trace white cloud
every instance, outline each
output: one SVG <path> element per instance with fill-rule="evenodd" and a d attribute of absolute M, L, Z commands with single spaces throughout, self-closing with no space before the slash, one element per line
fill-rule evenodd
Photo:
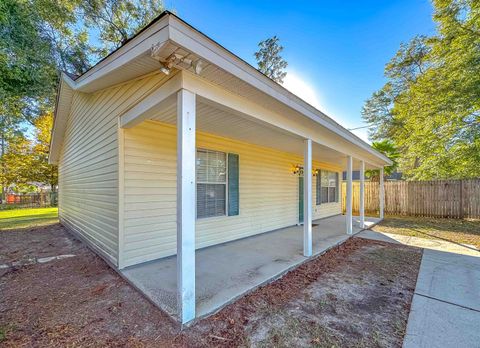
<path fill-rule="evenodd" d="M 370 144 L 371 143 L 369 139 L 368 138 L 368 128 L 363 128 L 361 129 L 353 130 L 352 133 L 353 133 L 360 138 L 366 142 Z"/>
<path fill-rule="evenodd" d="M 326 105 L 322 105 L 320 101 L 319 94 L 312 85 L 311 85 L 297 73 L 289 71 L 284 79 L 283 86 L 290 91 L 308 103 L 325 113 L 329 116 L 348 129 L 349 126 L 344 120 L 337 118 L 335 112 L 328 112 Z M 368 128 L 362 128 L 351 131 L 360 138 L 370 144 L 368 137 Z M 352 127 L 358 127 L 358 125 L 352 125 Z"/>
<path fill-rule="evenodd" d="M 317 93 L 314 88 L 298 75 L 292 72 L 288 72 L 284 80 L 283 85 L 285 88 L 316 108 L 321 109 L 321 104 Z"/>

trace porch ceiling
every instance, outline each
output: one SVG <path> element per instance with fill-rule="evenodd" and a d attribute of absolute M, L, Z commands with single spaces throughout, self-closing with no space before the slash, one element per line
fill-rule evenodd
<path fill-rule="evenodd" d="M 270 124 L 254 118 L 213 102 L 207 99 L 197 96 L 197 130 L 216 135 L 257 145 L 275 149 L 303 157 L 304 146 L 303 138 Z M 346 168 L 346 155 L 335 150 L 317 143 L 313 143 L 313 159 L 317 161 L 323 162 L 337 167 Z M 177 114 L 176 98 L 170 97 L 154 109 L 149 112 L 149 119 L 170 124 L 176 124 Z M 354 169 L 360 169 L 360 161 L 354 160 Z M 367 168 L 373 168 L 366 164 Z"/>

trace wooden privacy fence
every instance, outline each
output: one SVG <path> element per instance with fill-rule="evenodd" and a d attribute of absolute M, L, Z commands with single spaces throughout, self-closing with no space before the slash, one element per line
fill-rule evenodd
<path fill-rule="evenodd" d="M 447 180 L 425 181 L 399 181 L 385 182 L 385 214 L 396 215 L 405 215 L 429 217 L 464 218 L 480 218 L 480 179 L 472 179 L 468 180 Z M 365 183 L 365 214 L 379 214 L 379 182 L 366 182 Z M 359 200 L 360 183 L 356 180 L 353 184 L 353 214 L 359 214 Z M 342 182 L 342 208 L 345 213 L 346 207 L 346 182 Z"/>

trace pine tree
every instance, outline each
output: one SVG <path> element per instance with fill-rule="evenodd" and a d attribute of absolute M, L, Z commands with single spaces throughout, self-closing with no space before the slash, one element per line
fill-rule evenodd
<path fill-rule="evenodd" d="M 258 70 L 273 80 L 279 83 L 283 83 L 283 80 L 287 74 L 285 70 L 288 64 L 282 57 L 280 54 L 283 50 L 283 48 L 279 43 L 279 39 L 277 36 L 273 36 L 273 37 L 260 42 L 258 45 L 260 49 L 255 53 L 255 57 L 257 61 Z"/>

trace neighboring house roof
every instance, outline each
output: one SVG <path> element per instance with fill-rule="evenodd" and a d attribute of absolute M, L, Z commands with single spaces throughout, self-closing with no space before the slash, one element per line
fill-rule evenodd
<path fill-rule="evenodd" d="M 258 100 L 272 102 L 280 113 L 287 107 L 319 124 L 348 142 L 357 146 L 368 153 L 375 165 L 388 165 L 392 162 L 385 156 L 374 149 L 368 144 L 317 109 L 260 72 L 252 66 L 170 12 L 165 11 L 137 34 L 80 76 L 63 73 L 61 77 L 55 114 L 55 121 L 52 133 L 51 151 L 49 159 L 52 164 L 57 162 L 74 91 L 91 93 L 159 70 L 159 63 L 150 57 L 150 50 L 153 45 L 160 45 L 165 52 L 184 51 L 191 56 L 202 60 L 215 67 L 216 71 L 205 69 L 202 77 L 214 83 L 230 89 L 238 94 L 240 90 L 250 90 L 244 95 L 251 95 L 254 88 Z M 230 87 L 225 85 L 231 83 Z"/>
<path fill-rule="evenodd" d="M 355 180 L 360 180 L 360 171 L 356 170 L 354 171 L 352 171 L 352 180 L 357 181 Z M 346 176 L 347 172 L 345 171 L 343 171 L 342 176 L 342 180 L 345 181 L 347 180 Z"/>
<path fill-rule="evenodd" d="M 400 172 L 395 172 L 385 177 L 386 180 L 402 180 L 402 173 Z M 357 181 L 355 180 L 360 180 L 360 171 L 356 170 L 354 171 L 352 171 L 352 180 Z M 346 171 L 344 171 L 342 175 L 342 180 L 344 181 L 348 180 L 346 178 Z"/>

